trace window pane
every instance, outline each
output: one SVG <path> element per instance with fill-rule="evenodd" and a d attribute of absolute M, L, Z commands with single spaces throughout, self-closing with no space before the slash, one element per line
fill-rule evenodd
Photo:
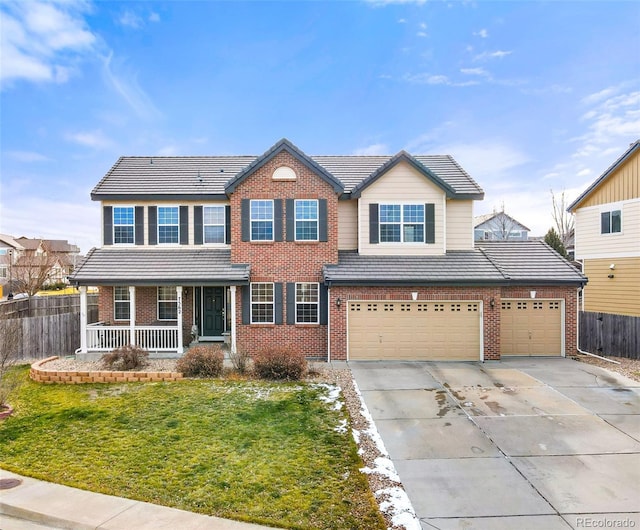
<path fill-rule="evenodd" d="M 296 220 L 317 220 L 318 216 L 318 204 L 317 200 L 295 200 L 295 216 Z"/>
<path fill-rule="evenodd" d="M 621 210 L 611 211 L 611 232 L 614 233 L 620 233 L 621 231 Z"/>
<path fill-rule="evenodd" d="M 175 301 L 177 300 L 177 291 L 175 286 L 162 286 L 158 288 L 158 299 L 162 301 L 166 301 L 170 300 Z"/>
<path fill-rule="evenodd" d="M 605 212 L 601 213 L 601 233 L 604 234 L 610 233 L 610 212 Z"/>
<path fill-rule="evenodd" d="M 134 243 L 134 226 L 114 226 L 114 244 L 130 244 Z"/>
<path fill-rule="evenodd" d="M 296 302 L 310 302 L 317 303 L 318 299 L 318 283 L 296 283 Z"/>
<path fill-rule="evenodd" d="M 273 220 L 273 202 L 269 200 L 251 200 L 251 220 Z"/>
<path fill-rule="evenodd" d="M 113 207 L 113 219 L 114 243 L 119 244 L 134 243 L 134 211 L 133 207 Z"/>
<path fill-rule="evenodd" d="M 204 226 L 204 243 L 225 243 L 225 230 L 224 226 Z"/>
<path fill-rule="evenodd" d="M 274 323 L 274 287 L 272 283 L 256 283 L 251 285 L 251 323 Z"/>
<path fill-rule="evenodd" d="M 319 289 L 319 283 L 296 283 L 296 323 L 318 323 L 318 311 Z"/>
<path fill-rule="evenodd" d="M 400 236 L 401 232 L 400 228 L 400 224 L 385 224 L 387 225 L 380 224 L 380 242 L 401 242 Z"/>
<path fill-rule="evenodd" d="M 203 207 L 203 223 L 206 225 L 225 225 L 225 206 L 217 206 L 215 207 Z"/>
<path fill-rule="evenodd" d="M 251 285 L 252 302 L 273 302 L 273 295 L 274 291 L 272 283 L 256 283 Z"/>
<path fill-rule="evenodd" d="M 424 205 L 404 205 L 403 208 L 404 219 L 402 220 L 406 223 L 424 223 Z"/>
<path fill-rule="evenodd" d="M 158 243 L 178 243 L 178 226 L 158 226 Z"/>
<path fill-rule="evenodd" d="M 177 291 L 175 286 L 162 286 L 158 288 L 158 320 L 177 320 Z"/>
<path fill-rule="evenodd" d="M 251 239 L 255 241 L 255 240 L 259 240 L 270 241 L 273 239 L 273 230 L 271 221 L 251 221 Z"/>
<path fill-rule="evenodd" d="M 178 215 L 178 207 L 158 207 L 158 243 L 178 243 L 179 239 Z"/>
<path fill-rule="evenodd" d="M 316 241 L 318 238 L 318 230 L 317 221 L 296 221 L 296 233 L 295 237 L 297 241 Z"/>
<path fill-rule="evenodd" d="M 114 320 L 130 320 L 130 307 L 129 303 L 130 297 L 129 288 L 126 286 L 116 286 L 114 289 Z"/>
<path fill-rule="evenodd" d="M 379 222 L 384 223 L 388 223 L 395 222 L 399 223 L 401 220 L 400 205 L 380 205 L 380 217 Z"/>
<path fill-rule="evenodd" d="M 158 207 L 158 224 L 164 225 L 169 224 L 178 224 L 178 207 Z"/>
<path fill-rule="evenodd" d="M 424 242 L 424 225 L 420 224 L 404 224 L 404 242 Z"/>

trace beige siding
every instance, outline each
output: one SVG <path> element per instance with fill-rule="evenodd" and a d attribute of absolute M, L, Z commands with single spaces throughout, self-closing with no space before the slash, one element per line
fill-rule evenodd
<path fill-rule="evenodd" d="M 607 258 L 616 256 L 625 257 L 640 256 L 640 200 L 624 202 L 578 209 L 576 213 L 576 259 Z M 622 213 L 622 232 L 615 234 L 601 234 L 600 219 L 600 212 L 620 209 Z"/>
<path fill-rule="evenodd" d="M 446 250 L 472 250 L 474 245 L 473 240 L 473 200 L 447 200 L 446 205 Z"/>
<path fill-rule="evenodd" d="M 163 201 L 156 200 L 152 201 L 143 201 L 135 200 L 131 201 L 103 201 L 102 206 L 144 206 L 145 245 L 148 245 L 148 206 L 188 206 L 189 234 L 189 245 L 194 245 L 195 238 L 194 233 L 194 206 L 219 206 L 228 205 L 229 201 L 213 201 L 209 202 L 197 201 L 175 201 L 171 200 Z M 216 245 L 211 244 L 205 246 L 214 247 L 226 247 L 227 245 L 220 244 Z"/>
<path fill-rule="evenodd" d="M 350 200 L 348 201 L 338 201 L 338 250 L 357 250 L 358 246 L 358 200 Z"/>
<path fill-rule="evenodd" d="M 580 204 L 580 208 L 605 204 L 614 202 L 640 198 L 640 152 L 636 152 L 628 159 Z"/>
<path fill-rule="evenodd" d="M 363 191 L 359 201 L 359 252 L 363 255 L 436 255 L 443 254 L 445 250 L 444 206 L 445 194 L 443 190 L 406 163 L 402 162 L 394 167 Z M 370 203 L 435 203 L 435 244 L 415 243 L 391 243 L 369 244 L 369 207 Z"/>
<path fill-rule="evenodd" d="M 640 257 L 633 258 L 619 258 L 584 260 L 584 273 L 588 278 L 588 282 L 584 290 L 584 310 L 594 312 L 601 312 L 634 316 L 640 316 Z M 611 264 L 615 265 L 615 269 L 610 269 Z M 608 277 L 613 274 L 613 278 Z"/>

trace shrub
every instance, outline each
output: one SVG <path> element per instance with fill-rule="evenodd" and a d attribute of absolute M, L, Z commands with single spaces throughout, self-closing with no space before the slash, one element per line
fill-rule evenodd
<path fill-rule="evenodd" d="M 251 358 L 249 354 L 246 350 L 241 349 L 237 349 L 236 352 L 229 352 L 229 357 L 233 366 L 239 374 L 244 374 L 248 371 L 249 365 Z"/>
<path fill-rule="evenodd" d="M 205 346 L 200 344 L 189 349 L 185 355 L 177 361 L 176 369 L 188 377 L 200 376 L 207 377 L 218 377 L 222 374 L 224 355 L 222 348 L 218 345 L 213 345 Z"/>
<path fill-rule="evenodd" d="M 272 348 L 264 349 L 255 354 L 253 359 L 254 363 L 254 371 L 260 377 L 265 379 L 288 380 L 299 380 L 304 376 L 307 370 L 307 362 L 303 354 L 299 351 L 291 347 L 278 347 Z"/>
<path fill-rule="evenodd" d="M 109 353 L 103 355 L 101 359 L 104 366 L 115 370 L 129 371 L 137 369 L 146 366 L 149 353 L 141 347 L 132 345 L 126 345 L 115 349 Z"/>

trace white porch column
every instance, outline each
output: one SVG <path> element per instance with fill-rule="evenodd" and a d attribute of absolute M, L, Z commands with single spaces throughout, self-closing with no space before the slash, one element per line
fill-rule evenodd
<path fill-rule="evenodd" d="M 81 328 L 80 345 L 80 349 L 81 353 L 88 353 L 87 344 L 87 321 L 88 319 L 87 314 L 88 310 L 87 295 L 87 286 L 79 286 L 80 298 L 80 324 Z"/>
<path fill-rule="evenodd" d="M 183 286 L 176 286 L 177 296 L 177 307 L 178 339 L 178 348 L 177 353 L 181 354 L 184 353 L 183 342 Z"/>
<path fill-rule="evenodd" d="M 236 335 L 236 285 L 230 286 L 231 300 L 231 352 L 235 354 L 237 350 Z"/>
<path fill-rule="evenodd" d="M 130 317 L 130 344 L 135 346 L 136 342 L 136 335 L 135 331 L 136 319 L 136 291 L 135 286 L 129 286 L 129 295 Z"/>

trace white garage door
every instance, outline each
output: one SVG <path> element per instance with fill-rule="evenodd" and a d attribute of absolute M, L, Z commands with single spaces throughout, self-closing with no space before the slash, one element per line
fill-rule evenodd
<path fill-rule="evenodd" d="M 536 356 L 563 356 L 562 314 L 563 316 L 562 300 L 508 299 L 503 299 L 501 306 L 501 355 Z"/>
<path fill-rule="evenodd" d="M 471 360 L 476 361 L 480 359 L 481 309 L 481 301 L 472 301 L 432 302 L 350 301 L 348 309 L 348 332 L 349 360 L 375 360 L 379 359 L 410 360 Z"/>

